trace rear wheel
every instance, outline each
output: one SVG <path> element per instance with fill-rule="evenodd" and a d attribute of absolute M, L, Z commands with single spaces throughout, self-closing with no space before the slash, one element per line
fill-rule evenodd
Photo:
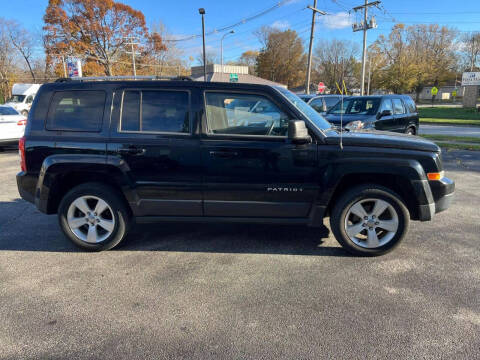
<path fill-rule="evenodd" d="M 416 131 L 415 127 L 408 127 L 405 132 L 406 134 L 411 135 L 416 135 Z"/>
<path fill-rule="evenodd" d="M 23 116 L 27 117 L 28 115 L 28 111 L 26 110 L 22 110 L 21 113 Z"/>
<path fill-rule="evenodd" d="M 111 249 L 120 243 L 125 237 L 128 231 L 130 223 L 130 215 L 124 202 L 116 191 L 110 187 L 99 183 L 85 183 L 74 188 L 64 196 L 60 204 L 58 214 L 60 225 L 64 233 L 73 243 L 82 248 L 91 251 L 99 251 Z"/>
<path fill-rule="evenodd" d="M 334 208 L 330 219 L 331 229 L 339 243 L 348 251 L 356 255 L 373 256 L 384 254 L 394 249 L 401 241 L 407 232 L 409 224 L 409 212 L 402 200 L 396 193 L 382 186 L 372 184 L 353 188 L 344 194 L 337 202 Z"/>

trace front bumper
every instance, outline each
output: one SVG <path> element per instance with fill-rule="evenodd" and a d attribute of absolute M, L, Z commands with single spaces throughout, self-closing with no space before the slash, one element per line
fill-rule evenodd
<path fill-rule="evenodd" d="M 419 221 L 427 221 L 432 220 L 434 214 L 441 212 L 449 208 L 452 202 L 454 197 L 455 185 L 454 181 L 446 177 L 445 177 L 438 181 L 429 181 L 428 184 L 431 190 L 433 201 L 429 202 L 428 204 L 419 206 Z"/>

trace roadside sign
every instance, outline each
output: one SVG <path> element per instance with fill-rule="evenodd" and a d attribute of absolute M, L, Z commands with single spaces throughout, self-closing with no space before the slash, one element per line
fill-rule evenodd
<path fill-rule="evenodd" d="M 480 85 L 480 72 L 464 72 L 462 76 L 462 81 L 461 85 L 464 86 L 473 86 Z"/>
<path fill-rule="evenodd" d="M 238 74 L 236 73 L 230 73 L 230 78 L 229 76 L 230 82 L 234 82 L 234 83 L 238 82 Z"/>
<path fill-rule="evenodd" d="M 79 60 L 71 60 L 67 62 L 67 68 L 68 76 L 71 77 L 82 77 L 82 68 L 81 61 Z"/>
<path fill-rule="evenodd" d="M 325 84 L 323 82 L 319 82 L 318 87 L 318 93 L 322 93 L 320 94 L 324 93 L 324 92 L 326 88 Z"/>
<path fill-rule="evenodd" d="M 436 96 L 438 92 L 438 88 L 434 86 L 433 88 L 432 86 L 431 92 L 432 96 Z"/>
<path fill-rule="evenodd" d="M 452 91 L 452 97 L 456 97 L 457 95 L 457 90 L 456 89 Z"/>

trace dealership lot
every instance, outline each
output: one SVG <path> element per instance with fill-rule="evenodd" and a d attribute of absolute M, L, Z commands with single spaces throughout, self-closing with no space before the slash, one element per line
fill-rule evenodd
<path fill-rule="evenodd" d="M 480 197 L 480 152 L 451 152 L 444 154 L 446 169 L 457 185 L 456 198 L 451 208 L 428 223 L 413 223 L 405 242 L 392 253 L 378 258 L 358 258 L 349 256 L 326 231 L 287 226 L 158 224 L 137 226 L 124 245 L 113 251 L 92 254 L 79 251 L 60 233 L 56 217 L 40 214 L 34 206 L 19 199 L 14 177 L 18 169 L 18 155 L 14 151 L 0 153 L 0 358 L 91 358 L 100 357 L 116 359 L 209 358 L 286 358 L 462 358 L 469 359 L 478 357 L 480 346 Z"/>

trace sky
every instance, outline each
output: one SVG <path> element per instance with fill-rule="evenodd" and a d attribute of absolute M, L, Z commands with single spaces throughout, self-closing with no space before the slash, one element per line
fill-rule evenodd
<path fill-rule="evenodd" d="M 215 30 L 239 23 L 234 29 L 235 33 L 224 38 L 224 62 L 236 60 L 246 50 L 258 49 L 260 45 L 253 32 L 262 26 L 272 26 L 281 30 L 290 29 L 296 30 L 308 48 L 312 12 L 305 6 L 313 4 L 313 0 L 292 0 L 288 1 L 270 0 L 185 0 L 181 1 L 163 0 L 119 0 L 144 13 L 148 25 L 160 22 L 165 24 L 172 39 L 185 39 L 192 35 L 201 34 L 201 19 L 197 9 L 203 7 L 206 11 L 205 20 L 207 33 L 214 32 L 206 38 L 207 50 L 220 54 L 220 39 L 224 33 Z M 454 2 L 447 0 L 382 0 L 381 9 L 373 8 L 371 12 L 377 20 L 378 28 L 369 30 L 367 34 L 368 44 L 376 40 L 380 34 L 388 34 L 395 21 L 407 24 L 438 24 L 453 27 L 462 32 L 480 30 L 480 0 L 461 0 Z M 324 16 L 318 15 L 314 41 L 333 38 L 350 40 L 357 44 L 360 50 L 362 43 L 362 32 L 352 32 L 351 23 L 360 20 L 360 14 L 356 15 L 351 9 L 355 6 L 362 4 L 364 0 L 317 0 L 317 8 L 328 13 Z M 49 0 L 0 0 L 0 16 L 6 19 L 15 19 L 26 28 L 32 31 L 40 32 L 43 24 L 42 18 Z M 201 37 L 175 42 L 177 47 L 182 49 L 184 56 L 196 58 L 201 52 Z M 270 8 L 279 2 L 284 4 L 271 11 L 250 21 L 243 21 L 248 18 Z"/>

